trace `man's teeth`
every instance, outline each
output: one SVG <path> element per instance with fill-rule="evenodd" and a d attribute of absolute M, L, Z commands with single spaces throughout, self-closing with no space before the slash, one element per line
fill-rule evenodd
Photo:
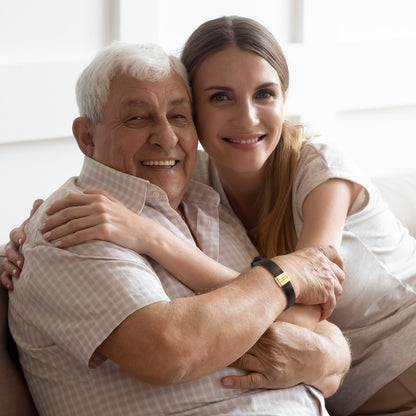
<path fill-rule="evenodd" d="M 229 139 L 230 142 L 240 144 L 250 144 L 258 142 L 259 138 L 256 138 L 252 139 L 246 139 L 248 140 L 242 139 Z"/>
<path fill-rule="evenodd" d="M 176 163 L 176 161 L 174 160 L 148 160 L 141 162 L 146 166 L 174 166 Z"/>

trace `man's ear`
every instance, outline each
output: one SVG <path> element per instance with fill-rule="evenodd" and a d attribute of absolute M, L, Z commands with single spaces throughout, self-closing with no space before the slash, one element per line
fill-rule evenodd
<path fill-rule="evenodd" d="M 72 128 L 73 134 L 77 142 L 79 147 L 84 154 L 89 157 L 93 158 L 95 148 L 94 131 L 94 126 L 93 122 L 89 119 L 85 117 L 77 117 L 73 122 Z"/>

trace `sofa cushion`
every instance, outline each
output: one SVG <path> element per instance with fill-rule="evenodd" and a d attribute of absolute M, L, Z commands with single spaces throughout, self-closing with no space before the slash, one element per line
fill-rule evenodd
<path fill-rule="evenodd" d="M 416 172 L 398 174 L 374 178 L 373 182 L 378 188 L 384 201 L 385 201 L 396 216 L 409 230 L 410 234 L 416 237 Z"/>

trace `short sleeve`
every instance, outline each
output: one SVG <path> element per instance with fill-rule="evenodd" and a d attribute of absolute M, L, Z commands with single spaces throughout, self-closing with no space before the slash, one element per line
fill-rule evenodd
<path fill-rule="evenodd" d="M 302 148 L 301 155 L 296 172 L 293 185 L 292 202 L 295 227 L 299 236 L 303 222 L 303 216 L 302 209 L 304 201 L 308 194 L 318 186 L 330 179 L 338 178 L 357 183 L 363 188 L 349 212 L 348 215 L 354 214 L 362 210 L 368 205 L 369 199 L 369 190 L 370 182 L 368 177 L 360 171 L 360 169 L 337 148 L 328 144 L 319 142 L 315 139 L 311 139 L 306 142 Z"/>
<path fill-rule="evenodd" d="M 169 300 L 158 278 L 144 257 L 116 245 L 102 241 L 92 241 L 64 250 L 45 245 L 28 248 L 25 252 L 26 264 L 30 266 L 30 272 L 23 278 L 28 280 L 18 295 L 24 297 L 24 302 L 19 302 L 21 315 L 31 314 L 25 318 L 48 336 L 50 343 L 57 345 L 74 358 L 88 365 L 96 349 L 111 333 L 122 322 L 131 314 L 143 307 L 156 302 Z"/>

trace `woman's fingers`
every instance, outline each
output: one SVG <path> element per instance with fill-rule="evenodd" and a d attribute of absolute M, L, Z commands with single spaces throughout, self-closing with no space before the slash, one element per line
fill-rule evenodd
<path fill-rule="evenodd" d="M 44 234 L 52 231 L 65 225 L 67 225 L 67 229 L 70 230 L 71 226 L 73 226 L 73 221 L 79 219 L 87 217 L 94 214 L 94 207 L 91 205 L 84 205 L 80 206 L 74 206 L 62 209 L 48 216 L 48 217 L 44 224 L 41 225 L 40 231 Z"/>
<path fill-rule="evenodd" d="M 96 227 L 105 224 L 106 221 L 104 220 L 105 214 L 98 215 L 89 215 L 69 221 L 61 225 L 56 226 L 43 233 L 44 240 L 51 242 L 60 247 L 67 247 L 93 239 L 100 239 L 104 236 L 99 233 L 103 231 Z"/>
<path fill-rule="evenodd" d="M 109 199 L 106 195 L 102 195 L 104 191 L 88 191 L 90 192 L 78 193 L 73 193 L 69 194 L 62 198 L 56 201 L 46 210 L 46 214 L 51 215 L 55 214 L 57 212 L 70 207 L 77 207 L 91 204 L 92 203 L 102 201 Z"/>
<path fill-rule="evenodd" d="M 3 272 L 0 276 L 0 280 L 2 285 L 8 290 L 14 290 L 12 278 L 7 272 Z"/>

